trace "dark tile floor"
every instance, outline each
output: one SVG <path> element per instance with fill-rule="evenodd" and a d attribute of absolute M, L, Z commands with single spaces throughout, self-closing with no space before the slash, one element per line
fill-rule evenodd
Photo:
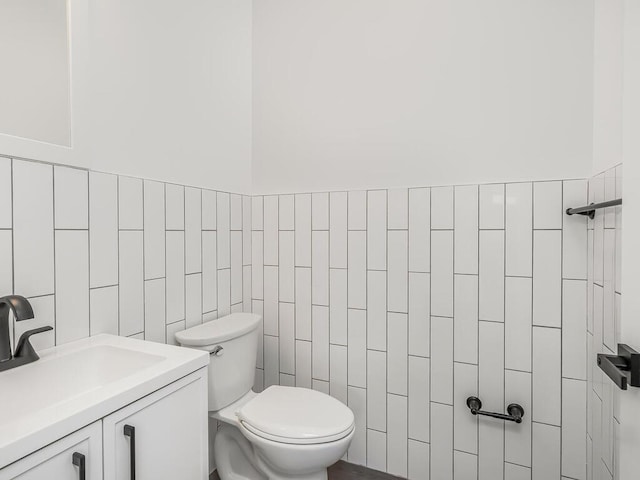
<path fill-rule="evenodd" d="M 329 480 L 395 480 L 399 478 L 388 474 L 379 472 L 360 466 L 355 465 L 340 461 L 331 467 L 329 469 Z M 211 475 L 210 480 L 220 480 L 216 471 Z"/>

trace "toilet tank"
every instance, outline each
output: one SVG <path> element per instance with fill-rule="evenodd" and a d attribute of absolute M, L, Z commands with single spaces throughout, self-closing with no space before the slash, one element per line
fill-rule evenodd
<path fill-rule="evenodd" d="M 236 313 L 196 326 L 175 334 L 177 342 L 182 346 L 204 350 L 210 352 L 210 363 L 208 369 L 208 405 L 209 411 L 218 411 L 239 399 L 252 389 L 254 383 L 258 340 L 258 327 L 261 320 L 261 316 L 249 313 Z"/>

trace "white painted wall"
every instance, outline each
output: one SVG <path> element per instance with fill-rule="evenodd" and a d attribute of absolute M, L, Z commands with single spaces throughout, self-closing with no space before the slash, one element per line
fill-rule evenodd
<path fill-rule="evenodd" d="M 254 3 L 253 47 L 254 137 L 253 180 L 255 193 L 496 181 L 581 177 L 591 174 L 592 140 L 593 3 L 589 1 L 526 0 L 518 2 L 503 0 L 463 0 L 455 2 L 436 0 L 330 0 L 314 2 L 271 0 Z"/>
<path fill-rule="evenodd" d="M 93 98 L 93 169 L 240 192 L 250 191 L 251 144 L 251 0 L 191 0 L 187 2 L 134 0 L 95 0 L 91 5 L 89 20 L 91 40 Z"/>
<path fill-rule="evenodd" d="M 95 170 L 243 193 L 250 191 L 251 173 L 251 33 L 252 0 L 189 0 L 185 2 L 132 0 L 95 0 L 88 5 L 80 0 L 70 0 L 71 90 L 72 112 L 72 145 L 65 147 L 0 134 L 0 154 L 91 168 Z"/>
<path fill-rule="evenodd" d="M 448 2 L 433 0 L 364 0 L 312 2 L 231 0 L 191 0 L 178 6 L 167 0 L 154 1 L 152 10 L 144 0 L 83 2 L 70 0 L 71 50 L 72 146 L 62 147 L 0 134 L 0 153 L 105 171 L 241 192 L 251 191 L 252 176 L 256 193 L 413 185 L 578 177 L 589 176 L 593 149 L 597 160 L 619 158 L 620 142 L 609 119 L 617 114 L 607 93 L 592 99 L 593 77 L 604 86 L 615 83 L 606 54 L 593 67 L 593 3 L 576 0 L 510 2 L 503 0 Z M 592 142 L 594 104 L 603 124 Z M 595 32 L 610 32 L 611 23 L 603 21 Z M 612 40 L 603 34 L 603 53 Z"/>
<path fill-rule="evenodd" d="M 595 0 L 594 29 L 594 84 L 593 107 L 594 111 L 593 146 L 593 173 L 600 173 L 622 162 L 623 70 L 623 9 L 624 0 Z"/>

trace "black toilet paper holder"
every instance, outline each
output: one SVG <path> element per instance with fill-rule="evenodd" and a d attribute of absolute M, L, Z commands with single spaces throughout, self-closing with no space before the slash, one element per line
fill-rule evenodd
<path fill-rule="evenodd" d="M 640 387 L 640 353 L 625 344 L 618 344 L 618 355 L 597 354 L 597 363 L 600 369 L 622 390 L 627 390 L 627 386 Z"/>
<path fill-rule="evenodd" d="M 524 410 L 521 405 L 514 403 L 507 406 L 507 414 L 484 411 L 482 410 L 482 401 L 477 397 L 471 396 L 468 397 L 466 402 L 468 407 L 473 415 L 477 415 L 486 416 L 516 423 L 522 423 L 522 419 L 524 415 Z"/>

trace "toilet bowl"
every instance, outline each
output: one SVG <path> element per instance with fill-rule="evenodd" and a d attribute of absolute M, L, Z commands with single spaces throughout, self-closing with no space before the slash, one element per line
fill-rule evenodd
<path fill-rule="evenodd" d="M 292 479 L 327 480 L 326 468 L 341 458 L 348 448 L 354 434 L 353 417 L 349 409 L 343 410 L 344 405 L 323 393 L 300 388 L 272 386 L 259 394 L 252 391 L 233 404 L 217 412 L 211 412 L 210 416 L 221 422 L 214 445 L 214 453 L 219 475 L 223 479 L 245 479 L 250 480 L 266 478 L 270 480 Z M 246 459 L 257 475 L 252 476 L 247 473 L 251 471 L 237 461 L 240 457 Z M 243 476 L 238 476 L 238 470 L 244 470 Z M 288 410 L 292 415 L 286 416 Z"/>
<path fill-rule="evenodd" d="M 232 315 L 177 333 L 176 340 L 183 346 L 209 351 L 211 355 L 209 370 L 209 406 L 210 416 L 221 422 L 214 445 L 214 453 L 219 476 L 223 480 L 327 480 L 327 467 L 340 459 L 346 452 L 355 433 L 354 416 L 349 408 L 337 400 L 321 392 L 298 387 L 272 386 L 257 394 L 252 388 L 257 350 L 258 330 L 261 317 L 254 314 L 241 313 Z"/>

